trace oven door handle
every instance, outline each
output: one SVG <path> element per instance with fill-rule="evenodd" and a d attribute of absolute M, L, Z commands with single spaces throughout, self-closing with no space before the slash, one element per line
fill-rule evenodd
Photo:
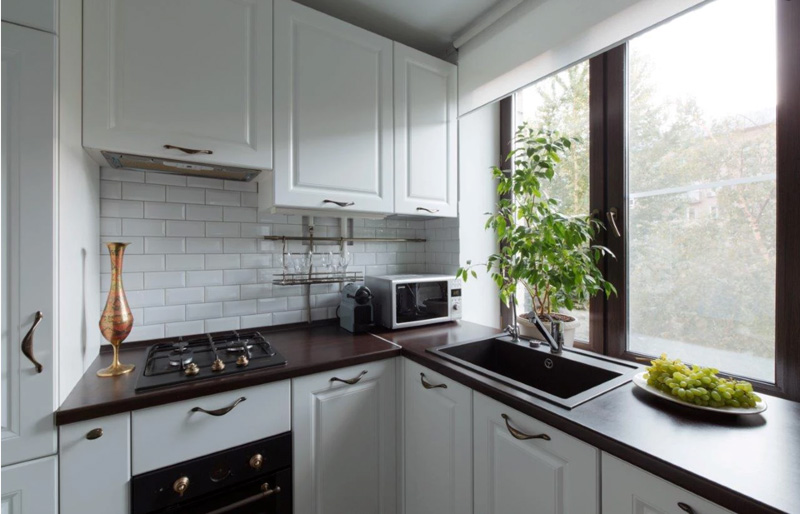
<path fill-rule="evenodd" d="M 207 410 L 200 407 L 195 407 L 191 409 L 191 412 L 202 412 L 208 414 L 212 416 L 222 416 L 228 413 L 234 409 L 237 405 L 246 400 L 246 397 L 239 397 L 229 406 L 213 410 Z"/>
<path fill-rule="evenodd" d="M 255 502 L 259 500 L 281 492 L 281 488 L 277 486 L 270 488 L 268 483 L 261 484 L 261 492 L 257 494 L 226 506 L 209 512 L 206 514 L 221 514 L 233 512 L 240 508 Z"/>

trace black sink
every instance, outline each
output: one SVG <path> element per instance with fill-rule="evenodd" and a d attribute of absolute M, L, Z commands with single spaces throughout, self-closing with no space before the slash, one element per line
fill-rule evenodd
<path fill-rule="evenodd" d="M 458 364 L 563 407 L 570 409 L 595 397 L 630 381 L 635 374 L 641 370 L 638 366 L 586 352 L 568 349 L 557 355 L 550 352 L 549 346 L 545 345 L 535 348 L 526 341 L 515 343 L 503 337 L 464 343 L 451 344 L 428 349 L 433 353 Z"/>

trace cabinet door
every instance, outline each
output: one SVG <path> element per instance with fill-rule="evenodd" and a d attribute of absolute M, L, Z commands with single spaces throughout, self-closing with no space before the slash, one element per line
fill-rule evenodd
<path fill-rule="evenodd" d="M 228 164 L 262 169 L 272 167 L 272 0 L 84 0 L 84 60 L 83 145 L 89 148 L 194 161 Z M 166 149 L 165 145 L 210 152 L 191 154 L 175 149 Z"/>
<path fill-rule="evenodd" d="M 293 400 L 292 419 L 294 443 L 294 514 L 391 514 L 396 512 L 396 393 L 395 358 L 316 374 L 293 380 L 292 389 Z M 354 382 L 349 384 L 336 379 Z"/>
<path fill-rule="evenodd" d="M 127 514 L 130 508 L 131 448 L 130 425 L 130 413 L 124 413 L 116 415 L 65 425 L 60 428 L 59 452 L 60 478 L 60 514 Z"/>
<path fill-rule="evenodd" d="M 688 511 L 697 514 L 733 514 L 732 512 L 695 495 L 675 485 L 603 452 L 602 457 L 602 509 L 603 513 L 626 514 L 683 514 Z"/>
<path fill-rule="evenodd" d="M 2 514 L 54 514 L 58 513 L 57 504 L 58 491 L 57 476 L 57 460 L 55 456 L 44 458 L 2 468 Z M 4 23 L 3 29 L 4 33 L 6 28 Z"/>
<path fill-rule="evenodd" d="M 574 513 L 589 514 L 599 512 L 599 452 L 594 448 L 545 424 L 478 393 L 474 393 L 474 440 L 475 486 L 474 511 L 486 514 L 567 514 Z M 519 439 L 526 436 L 545 434 L 549 439 Z"/>
<path fill-rule="evenodd" d="M 395 177 L 395 212 L 399 214 L 431 214 L 444 217 L 457 217 L 457 180 L 458 174 L 457 151 L 457 66 L 394 42 Z"/>
<path fill-rule="evenodd" d="M 393 209 L 392 41 L 287 0 L 275 0 L 275 180 L 274 203 L 278 206 L 323 209 L 345 212 L 352 211 L 391 213 Z"/>
<path fill-rule="evenodd" d="M 6 21 L 21 25 L 55 33 L 56 29 L 56 0 L 3 0 L 2 5 L 2 21 Z"/>
<path fill-rule="evenodd" d="M 405 358 L 403 362 L 404 369 L 403 394 L 403 431 L 404 509 L 407 514 L 468 514 L 472 512 L 472 390 Z"/>
<path fill-rule="evenodd" d="M 55 117 L 55 35 L 3 22 L 2 27 L 2 191 L 0 222 L 2 234 L 1 277 L 2 343 L 2 464 L 6 465 L 52 454 L 56 452 L 56 434 L 52 419 L 54 407 L 54 270 L 54 249 Z M 29 333 L 30 353 L 40 367 L 22 353 L 22 342 Z"/>

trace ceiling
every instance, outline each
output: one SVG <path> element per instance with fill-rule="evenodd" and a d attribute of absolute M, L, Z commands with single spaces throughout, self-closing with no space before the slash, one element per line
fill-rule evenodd
<path fill-rule="evenodd" d="M 443 58 L 451 53 L 452 43 L 456 36 L 501 0 L 295 0 L 299 3 L 438 57 Z"/>

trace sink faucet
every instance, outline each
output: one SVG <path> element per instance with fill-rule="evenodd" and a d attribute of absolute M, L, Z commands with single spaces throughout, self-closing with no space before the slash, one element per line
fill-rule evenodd
<path fill-rule="evenodd" d="M 532 322 L 542 335 L 546 343 L 550 346 L 550 350 L 552 354 L 561 354 L 563 347 L 563 330 L 561 322 L 557 322 L 550 317 L 551 323 L 551 331 L 548 332 L 534 310 Z M 518 343 L 520 340 L 519 336 L 520 332 L 519 324 L 517 323 L 516 304 L 512 299 L 511 303 L 512 317 L 512 324 L 508 325 L 504 331 L 510 335 L 512 342 Z M 531 346 L 538 346 L 539 342 L 530 341 Z"/>

